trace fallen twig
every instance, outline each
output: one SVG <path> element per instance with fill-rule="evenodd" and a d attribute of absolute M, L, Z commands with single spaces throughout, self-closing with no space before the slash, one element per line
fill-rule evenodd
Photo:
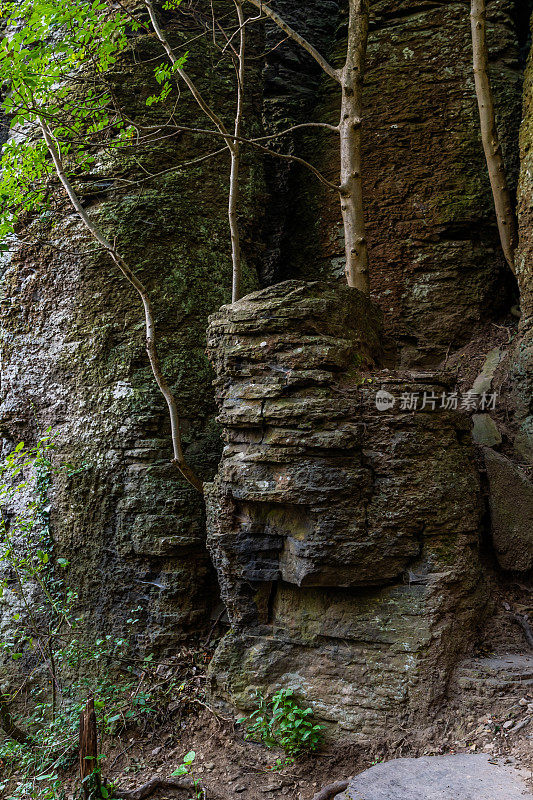
<path fill-rule="evenodd" d="M 350 779 L 339 781 L 329 784 L 324 787 L 317 793 L 313 796 L 312 800 L 329 800 L 339 793 L 346 790 L 348 787 Z"/>

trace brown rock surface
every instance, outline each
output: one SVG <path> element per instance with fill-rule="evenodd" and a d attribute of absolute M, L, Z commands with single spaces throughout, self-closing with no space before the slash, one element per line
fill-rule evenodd
<path fill-rule="evenodd" d="M 226 443 L 216 480 L 207 490 L 208 541 L 233 629 L 216 652 L 211 671 L 213 697 L 248 706 L 256 690 L 290 685 L 313 704 L 318 715 L 364 737 L 387 725 L 389 715 L 424 713 L 443 692 L 452 666 L 472 637 L 474 621 L 483 605 L 483 588 L 476 554 L 479 529 L 478 483 L 471 461 L 470 425 L 460 412 L 401 410 L 402 393 L 439 394 L 449 387 L 445 376 L 372 371 L 365 368 L 376 349 L 380 314 L 357 291 L 292 281 L 252 295 L 211 318 L 207 346 L 217 372 L 216 388 Z M 399 399 L 391 410 L 377 411 L 374 401 L 378 386 Z"/>
<path fill-rule="evenodd" d="M 498 561 L 503 569 L 524 572 L 530 570 L 533 565 L 533 485 L 523 472 L 504 456 L 486 447 L 484 455 L 490 489 L 490 501 L 492 536 Z"/>

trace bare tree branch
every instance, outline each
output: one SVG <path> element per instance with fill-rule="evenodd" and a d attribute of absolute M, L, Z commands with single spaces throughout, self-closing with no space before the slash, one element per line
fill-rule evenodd
<path fill-rule="evenodd" d="M 339 83 L 341 82 L 341 75 L 340 71 L 331 66 L 327 60 L 320 54 L 318 50 L 299 34 L 272 9 L 260 0 L 247 0 L 260 10 L 261 13 L 272 21 L 285 33 L 302 47 L 320 66 L 328 76 Z"/>
<path fill-rule="evenodd" d="M 325 186 L 336 191 L 340 190 L 339 185 L 327 180 L 317 168 L 302 158 L 289 154 L 280 153 L 261 144 L 262 141 L 275 138 L 291 131 L 292 127 L 277 134 L 251 139 L 245 137 L 232 135 L 237 142 L 250 145 L 273 157 L 297 163 L 310 170 L 320 181 Z M 226 137 L 218 131 L 207 129 L 178 125 L 179 129 L 184 132 L 210 136 Z M 159 173 L 155 173 L 154 178 L 182 168 L 223 152 L 226 148 L 213 152 L 185 164 L 170 168 Z M 335 131 L 339 131 L 337 127 L 319 123 L 310 123 L 294 126 L 294 129 L 305 127 L 325 127 Z M 140 183 L 140 180 L 133 183 Z"/>
<path fill-rule="evenodd" d="M 340 187 L 336 184 L 326 179 L 318 169 L 304 159 L 293 155 L 280 153 L 258 143 L 252 141 L 248 142 L 263 152 L 273 157 L 279 158 L 283 160 L 289 161 L 300 164 L 313 173 L 323 185 L 338 192 Z"/>
<path fill-rule="evenodd" d="M 231 149 L 233 145 L 232 136 L 227 130 L 223 122 L 212 108 L 208 105 L 192 80 L 182 67 L 177 67 L 176 72 L 186 84 L 197 103 L 203 111 L 214 124 L 226 140 L 229 148 Z M 151 0 L 142 0 L 149 13 L 150 19 L 156 35 L 163 46 L 169 58 L 173 65 L 177 64 L 179 60 L 176 56 L 165 34 L 159 24 Z"/>
<path fill-rule="evenodd" d="M 227 152 L 228 149 L 225 145 L 224 147 L 206 154 L 197 158 L 173 167 L 168 168 L 159 172 L 151 174 L 148 177 L 139 179 L 134 181 L 118 176 L 112 179 L 116 181 L 121 181 L 130 187 L 142 184 L 151 180 L 168 174 L 174 172 L 178 172 L 191 166 L 196 165 L 216 156 Z"/>

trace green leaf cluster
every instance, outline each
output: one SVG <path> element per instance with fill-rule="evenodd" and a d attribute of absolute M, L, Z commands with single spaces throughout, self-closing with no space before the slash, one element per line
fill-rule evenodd
<path fill-rule="evenodd" d="M 106 0 L 0 0 L 0 8 L 5 34 L 0 41 L 0 84 L 5 88 L 0 108 L 9 122 L 10 134 L 0 158 L 0 251 L 5 249 L 16 232 L 19 221 L 38 215 L 46 219 L 51 207 L 58 206 L 57 179 L 50 149 L 42 139 L 42 127 L 46 125 L 54 148 L 59 155 L 65 176 L 72 182 L 91 169 L 100 169 L 99 153 L 133 145 L 143 134 L 118 104 L 109 74 L 129 49 L 133 50 L 137 31 L 150 29 L 120 5 Z M 172 90 L 173 78 L 187 60 L 186 52 L 174 65 L 162 59 L 154 68 L 155 83 L 161 88 L 145 100 L 148 106 L 166 101 Z M 181 0 L 169 0 L 164 6 L 169 12 L 178 9 Z"/>
<path fill-rule="evenodd" d="M 1 107 L 9 121 L 11 137 L 2 150 L 0 188 L 0 240 L 12 234 L 21 213 L 46 210 L 51 194 L 50 178 L 53 172 L 48 150 L 41 137 L 40 121 L 44 120 L 51 131 L 62 159 L 73 175 L 91 166 L 95 159 L 95 146 L 103 137 L 120 142 L 131 135 L 125 122 L 116 108 L 105 76 L 129 45 L 128 34 L 138 26 L 127 14 L 117 12 L 107 0 L 4 0 L 0 7 L 6 33 L 0 42 L 0 81 L 6 90 Z"/>
<path fill-rule="evenodd" d="M 240 719 L 238 723 L 244 723 L 246 727 L 246 738 L 260 739 L 268 748 L 281 747 L 287 754 L 290 761 L 305 752 L 312 752 L 318 749 L 322 741 L 323 726 L 315 723 L 312 718 L 313 711 L 310 707 L 302 709 L 297 702 L 292 689 L 281 689 L 268 700 L 260 693 L 257 694 L 258 706 L 249 716 Z"/>

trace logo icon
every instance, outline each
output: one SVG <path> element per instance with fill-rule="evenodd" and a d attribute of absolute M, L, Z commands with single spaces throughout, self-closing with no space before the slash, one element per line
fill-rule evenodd
<path fill-rule="evenodd" d="M 387 410 L 393 407 L 395 403 L 395 397 L 387 391 L 383 390 L 379 390 L 376 394 L 375 402 L 378 410 L 383 411 Z"/>

